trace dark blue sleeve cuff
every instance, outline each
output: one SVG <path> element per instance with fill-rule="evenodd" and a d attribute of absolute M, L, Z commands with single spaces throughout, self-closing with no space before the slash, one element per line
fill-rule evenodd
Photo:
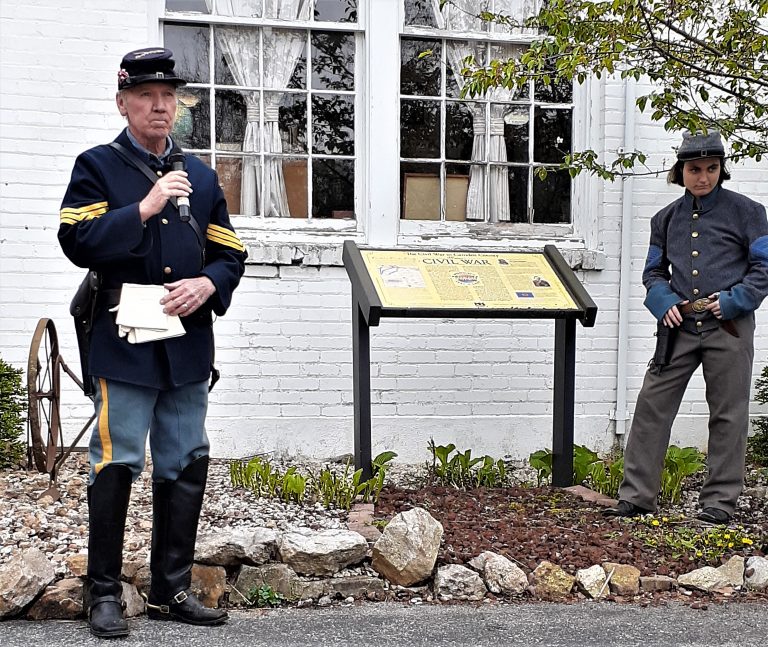
<path fill-rule="evenodd" d="M 657 320 L 660 321 L 672 306 L 680 303 L 681 299 L 665 282 L 661 282 L 652 286 L 648 291 L 644 304 Z"/>

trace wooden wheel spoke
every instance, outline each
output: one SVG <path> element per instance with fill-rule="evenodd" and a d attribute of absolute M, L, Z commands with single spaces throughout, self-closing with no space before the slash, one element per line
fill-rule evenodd
<path fill-rule="evenodd" d="M 30 347 L 27 376 L 28 400 L 28 418 L 31 460 L 40 472 L 51 472 L 54 466 L 57 447 L 60 436 L 59 404 L 60 400 L 60 365 L 58 339 L 53 321 L 49 319 L 39 319 Z"/>

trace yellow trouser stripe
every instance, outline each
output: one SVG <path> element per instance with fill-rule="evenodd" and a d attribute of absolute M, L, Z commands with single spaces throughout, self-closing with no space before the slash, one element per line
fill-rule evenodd
<path fill-rule="evenodd" d="M 95 473 L 98 475 L 102 468 L 112 462 L 112 443 L 109 431 L 109 404 L 107 386 L 105 378 L 99 378 L 99 386 L 101 394 L 101 407 L 98 419 L 98 429 L 99 437 L 102 448 L 102 460 L 95 465 Z"/>

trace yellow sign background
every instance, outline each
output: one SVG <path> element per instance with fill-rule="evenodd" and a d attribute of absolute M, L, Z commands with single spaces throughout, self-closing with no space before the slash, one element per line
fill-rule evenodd
<path fill-rule="evenodd" d="M 539 253 L 512 253 L 480 252 L 359 250 L 384 307 L 423 308 L 512 309 L 575 310 L 579 309 L 543 254 Z"/>

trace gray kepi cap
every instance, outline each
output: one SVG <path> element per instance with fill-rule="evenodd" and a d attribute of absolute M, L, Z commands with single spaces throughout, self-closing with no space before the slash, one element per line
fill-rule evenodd
<path fill-rule="evenodd" d="M 708 132 L 707 134 L 686 132 L 683 136 L 683 141 L 677 152 L 677 159 L 681 161 L 688 161 L 711 157 L 725 157 L 725 152 L 721 137 L 718 131 L 713 130 Z"/>

